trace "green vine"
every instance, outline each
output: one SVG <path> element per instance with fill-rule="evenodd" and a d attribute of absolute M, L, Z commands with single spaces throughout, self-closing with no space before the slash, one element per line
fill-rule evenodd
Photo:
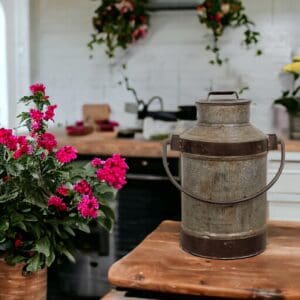
<path fill-rule="evenodd" d="M 236 28 L 241 26 L 245 28 L 243 41 L 242 43 L 248 48 L 252 45 L 258 43 L 261 34 L 257 31 L 252 30 L 254 24 L 245 13 L 245 8 L 242 3 L 242 1 L 236 0 L 205 0 L 202 4 L 197 7 L 197 11 L 200 23 L 205 24 L 208 29 L 212 30 L 213 36 L 213 43 L 206 46 L 206 50 L 213 52 L 214 58 L 209 61 L 212 64 L 221 65 L 229 59 L 221 57 L 219 41 L 226 28 L 230 27 L 232 28 Z M 262 50 L 258 49 L 255 55 L 262 55 Z"/>

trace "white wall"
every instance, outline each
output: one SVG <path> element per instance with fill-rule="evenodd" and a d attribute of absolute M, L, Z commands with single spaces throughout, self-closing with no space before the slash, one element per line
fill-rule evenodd
<path fill-rule="evenodd" d="M 6 127 L 8 124 L 8 109 L 7 86 L 7 65 L 6 60 L 7 62 L 6 51 L 6 22 L 4 10 L 2 3 L 0 1 L 0 127 Z"/>
<path fill-rule="evenodd" d="M 257 126 L 266 131 L 271 131 L 271 108 L 272 100 L 279 95 L 281 89 L 278 77 L 281 67 L 290 60 L 292 50 L 300 44 L 297 40 L 300 19 L 298 15 L 300 8 L 300 0 L 263 0 L 244 0 L 248 14 L 257 23 L 257 28 L 262 34 L 262 47 L 264 55 L 256 58 L 253 51 L 247 51 L 240 48 L 241 31 L 229 30 L 224 37 L 222 43 L 223 53 L 231 58 L 231 63 L 225 68 L 212 67 L 208 64 L 209 54 L 203 49 L 207 43 L 207 30 L 198 22 L 195 11 L 169 11 L 153 12 L 151 22 L 151 30 L 148 38 L 131 49 L 124 55 L 110 63 L 102 48 L 96 48 L 93 59 L 89 59 L 89 51 L 86 46 L 93 29 L 91 23 L 93 12 L 99 2 L 87 0 L 31 0 L 31 48 L 31 82 L 42 81 L 48 86 L 48 92 L 59 105 L 58 120 L 63 123 L 66 119 L 69 123 L 80 118 L 81 105 L 88 102 L 108 102 L 113 108 L 113 118 L 120 121 L 124 125 L 133 125 L 133 116 L 124 113 L 124 102 L 134 100 L 118 82 L 122 77 L 118 66 L 120 61 L 128 61 L 128 76 L 141 97 L 145 99 L 157 94 L 163 97 L 167 109 L 175 109 L 177 105 L 192 104 L 198 99 L 205 96 L 210 88 L 233 88 L 244 85 L 249 85 L 251 90 L 244 95 L 254 100 L 252 118 Z"/>
<path fill-rule="evenodd" d="M 15 116 L 20 109 L 17 108 L 17 102 L 23 94 L 28 92 L 28 88 L 30 81 L 30 66 L 29 55 L 30 51 L 29 46 L 29 0 L 0 0 L 0 5 L 3 5 L 6 23 L 6 49 L 7 71 L 7 84 L 8 110 L 5 125 L 9 127 L 14 127 L 16 124 L 16 120 Z"/>

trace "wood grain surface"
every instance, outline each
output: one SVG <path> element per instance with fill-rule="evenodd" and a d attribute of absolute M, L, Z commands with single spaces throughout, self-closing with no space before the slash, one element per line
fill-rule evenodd
<path fill-rule="evenodd" d="M 141 139 L 121 139 L 116 137 L 117 133 L 115 132 L 101 132 L 95 131 L 92 133 L 85 136 L 69 136 L 62 130 L 53 133 L 57 136 L 59 146 L 71 145 L 77 148 L 79 154 L 86 155 L 104 155 L 108 156 L 114 153 L 119 153 L 124 156 L 131 157 L 161 157 L 161 151 L 162 141 L 149 141 Z M 286 140 L 286 152 L 300 152 L 300 141 L 296 141 Z M 179 153 L 175 151 L 169 151 L 169 157 L 178 157 Z"/>
<path fill-rule="evenodd" d="M 83 136 L 69 136 L 62 131 L 58 132 L 53 132 L 57 138 L 59 146 L 69 145 L 73 146 L 77 148 L 79 154 L 84 155 L 88 155 L 109 156 L 115 153 L 119 153 L 123 156 L 130 157 L 161 157 L 161 153 L 162 141 L 149 141 L 141 139 L 124 139 L 116 138 L 116 132 L 101 132 L 95 131 L 89 135 Z M 178 156 L 178 152 L 172 151 L 169 154 L 170 157 L 174 157 Z"/>
<path fill-rule="evenodd" d="M 235 299 L 300 299 L 300 223 L 292 222 L 271 222 L 268 226 L 268 232 L 269 236 L 267 250 L 262 254 L 255 257 L 237 260 L 213 260 L 196 257 L 184 252 L 179 245 L 179 236 L 180 222 L 165 221 L 136 248 L 126 256 L 114 264 L 109 271 L 109 282 L 115 286 L 130 289 L 136 289 L 178 294 L 211 296 Z"/>

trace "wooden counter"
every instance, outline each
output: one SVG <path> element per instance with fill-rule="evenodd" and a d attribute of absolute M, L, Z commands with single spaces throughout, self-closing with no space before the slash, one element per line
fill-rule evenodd
<path fill-rule="evenodd" d="M 84 155 L 95 155 L 102 156 L 100 155 L 108 156 L 114 153 L 119 153 L 123 156 L 130 157 L 161 157 L 161 151 L 162 141 L 149 141 L 141 139 L 124 139 L 116 138 L 116 133 L 106 132 L 107 133 L 95 132 L 85 136 L 69 136 L 62 131 L 54 133 L 58 140 L 59 146 L 71 145 L 77 148 L 79 154 Z M 300 152 L 300 140 L 286 140 L 286 152 Z M 177 157 L 179 152 L 172 151 L 169 153 L 169 157 Z"/>
<path fill-rule="evenodd" d="M 119 153 L 123 156 L 128 157 L 154 157 L 161 158 L 161 153 L 162 141 L 149 141 L 142 139 L 122 139 L 116 137 L 116 133 L 112 132 L 101 133 L 96 131 L 86 136 L 69 136 L 63 132 L 56 132 L 54 133 L 57 138 L 59 146 L 70 145 L 75 147 L 80 155 L 110 156 L 114 153 Z M 178 153 L 173 151 L 169 152 L 169 157 L 177 157 Z"/>

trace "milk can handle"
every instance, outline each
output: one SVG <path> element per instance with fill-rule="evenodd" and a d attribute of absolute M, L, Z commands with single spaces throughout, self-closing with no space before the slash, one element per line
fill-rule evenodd
<path fill-rule="evenodd" d="M 207 101 L 209 101 L 209 97 L 212 95 L 234 95 L 236 96 L 236 100 L 240 99 L 239 98 L 238 93 L 235 91 L 212 91 L 214 92 L 209 92 L 207 97 Z"/>
<path fill-rule="evenodd" d="M 187 195 L 196 200 L 207 203 L 225 205 L 229 205 L 248 201 L 253 199 L 261 195 L 270 189 L 276 182 L 279 178 L 281 174 L 284 167 L 285 157 L 285 144 L 283 140 L 279 139 L 278 140 L 278 144 L 280 144 L 281 152 L 281 160 L 279 168 L 276 174 L 272 180 L 264 187 L 253 195 L 240 199 L 233 200 L 229 202 L 226 202 L 209 200 L 201 198 L 194 194 L 188 191 L 177 182 L 174 178 L 170 171 L 167 160 L 167 153 L 168 149 L 167 148 L 169 144 L 170 146 L 171 140 L 169 139 L 164 142 L 162 150 L 162 158 L 164 167 L 167 174 L 170 180 L 173 184 L 176 187 L 182 192 Z"/>

